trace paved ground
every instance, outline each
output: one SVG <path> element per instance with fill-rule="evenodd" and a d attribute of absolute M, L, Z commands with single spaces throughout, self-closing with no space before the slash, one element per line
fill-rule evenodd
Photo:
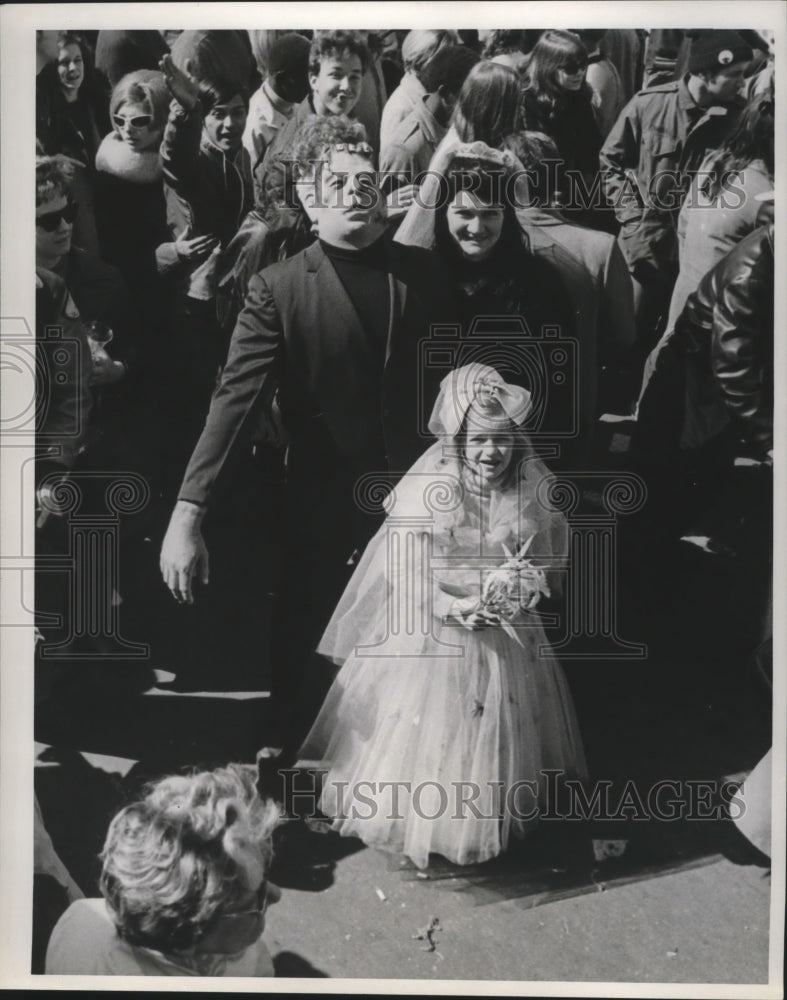
<path fill-rule="evenodd" d="M 277 963 L 282 972 L 352 978 L 591 981 L 761 983 L 767 980 L 769 901 L 769 879 L 760 867 L 738 866 L 714 856 L 677 872 L 617 886 L 603 881 L 603 869 L 597 871 L 598 887 L 591 892 L 552 901 L 539 895 L 504 899 L 504 887 L 476 885 L 462 878 L 432 881 L 392 870 L 388 859 L 374 850 L 361 850 L 337 862 L 332 886 L 319 892 L 289 889 L 269 914 L 266 938 L 273 953 L 280 953 Z M 434 934 L 434 953 L 413 937 L 436 916 L 442 928 Z"/>
<path fill-rule="evenodd" d="M 462 870 L 436 860 L 424 878 L 408 864 L 327 832 L 319 823 L 289 822 L 279 831 L 273 877 L 284 889 L 282 900 L 271 908 L 266 936 L 280 975 L 364 978 L 711 983 L 763 983 L 767 980 L 770 879 L 766 861 L 746 850 L 729 822 L 594 822 L 543 824 L 525 843 L 485 866 Z M 770 745 L 770 692 L 751 655 L 760 632 L 764 582 L 761 552 L 713 553 L 683 541 L 663 555 L 661 577 L 655 577 L 632 536 L 622 537 L 620 636 L 649 646 L 646 661 L 565 663 L 593 777 L 611 781 L 618 790 L 630 779 L 643 794 L 659 779 L 717 781 L 746 773 Z M 257 609 L 248 632 L 249 607 L 232 607 L 238 628 L 230 646 L 211 631 L 231 613 L 220 575 L 235 567 L 214 565 L 213 592 L 226 598 L 224 607 L 181 609 L 192 643 L 189 654 L 173 660 L 174 641 L 150 664 L 38 667 L 35 735 L 39 743 L 35 785 L 47 827 L 64 862 L 88 896 L 96 894 L 97 858 L 110 816 L 147 780 L 186 766 L 214 766 L 232 760 L 253 760 L 270 727 L 270 706 L 258 648 L 267 633 L 263 592 L 244 596 Z M 151 640 L 150 630 L 163 616 L 160 582 L 155 578 L 155 536 L 137 550 L 137 601 L 125 604 L 124 627 L 128 638 Z M 734 543 L 749 507 L 743 501 L 727 537 Z M 415 936 L 437 918 L 433 951 Z M 602 842 L 617 841 L 617 855 L 601 860 Z M 173 670 L 176 680 L 155 674 L 154 667 Z"/>

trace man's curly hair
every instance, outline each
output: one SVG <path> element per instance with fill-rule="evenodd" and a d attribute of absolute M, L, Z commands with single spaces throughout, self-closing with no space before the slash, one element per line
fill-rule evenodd
<path fill-rule="evenodd" d="M 36 208 L 58 196 L 68 196 L 71 184 L 74 178 L 74 167 L 60 157 L 54 156 L 36 156 L 35 180 L 36 188 Z"/>
<path fill-rule="evenodd" d="M 310 50 L 308 67 L 310 76 L 319 74 L 321 61 L 326 58 L 335 57 L 340 57 L 346 52 L 358 56 L 361 62 L 362 71 L 366 72 L 371 63 L 371 55 L 368 47 L 360 34 L 354 31 L 340 29 L 336 30 L 325 30 L 315 31 Z"/>
<path fill-rule="evenodd" d="M 298 132 L 293 149 L 296 171 L 296 176 L 308 174 L 313 168 L 315 162 L 325 159 L 330 149 L 341 145 L 356 147 L 357 151 L 373 160 L 374 153 L 368 144 L 364 126 L 359 122 L 342 115 L 320 116 L 314 115 L 306 119 Z"/>

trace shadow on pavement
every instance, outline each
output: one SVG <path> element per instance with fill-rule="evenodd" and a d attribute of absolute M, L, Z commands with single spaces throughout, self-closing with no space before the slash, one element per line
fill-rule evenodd
<path fill-rule="evenodd" d="M 269 724 L 268 700 L 263 698 L 237 699 L 206 696 L 193 697 L 170 694 L 158 696 L 147 694 L 112 697 L 106 691 L 98 698 L 75 686 L 67 696 L 47 699 L 36 707 L 35 738 L 45 744 L 136 760 L 150 777 L 157 777 L 184 767 L 212 768 L 233 761 L 254 762 L 257 750 L 264 744 Z"/>
<path fill-rule="evenodd" d="M 622 822 L 612 831 L 609 824 L 564 824 L 562 828 L 546 821 L 521 843 L 513 842 L 506 853 L 484 864 L 464 867 L 451 864 L 438 856 L 431 855 L 428 869 L 420 871 L 404 858 L 390 859 L 389 871 L 398 871 L 404 881 L 417 881 L 428 890 L 457 892 L 470 896 L 477 907 L 506 900 L 517 900 L 522 907 L 530 908 L 585 894 L 608 891 L 614 888 L 714 863 L 725 857 L 737 864 L 756 865 L 769 871 L 770 861 L 746 841 L 729 820 L 719 819 L 705 822 Z"/>
<path fill-rule="evenodd" d="M 319 893 L 333 884 L 336 865 L 342 859 L 365 848 L 356 838 L 345 838 L 336 833 L 326 830 L 317 830 L 307 821 L 295 819 L 286 821 L 276 832 L 274 842 L 274 858 L 270 877 L 279 887 Z"/>
<path fill-rule="evenodd" d="M 276 977 L 283 978 L 329 978 L 328 974 L 318 969 L 301 956 L 295 953 L 283 950 L 273 957 L 273 961 Z"/>

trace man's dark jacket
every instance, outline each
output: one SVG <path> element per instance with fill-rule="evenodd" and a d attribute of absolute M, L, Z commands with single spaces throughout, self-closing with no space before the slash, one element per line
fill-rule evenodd
<path fill-rule="evenodd" d="M 280 409 L 290 440 L 287 475 L 288 513 L 311 510 L 313 525 L 301 525 L 307 531 L 331 532 L 331 516 L 344 520 L 357 477 L 372 472 L 404 472 L 425 449 L 430 439 L 425 427 L 443 372 L 422 369 L 422 343 L 430 337 L 432 323 L 449 324 L 456 320 L 456 307 L 446 290 L 449 282 L 432 252 L 390 242 L 389 292 L 393 307 L 387 345 L 376 344 L 364 329 L 337 272 L 318 242 L 285 261 L 272 265 L 251 279 L 244 309 L 238 317 L 221 382 L 214 395 L 206 425 L 187 467 L 179 498 L 207 506 L 235 453 L 249 446 L 256 419 L 274 385 L 278 385 Z"/>
<path fill-rule="evenodd" d="M 669 339 L 664 343 L 639 408 L 638 427 L 641 442 L 647 437 L 655 449 L 675 436 L 667 427 L 677 419 L 681 447 L 699 447 L 720 433 L 731 420 L 761 459 L 773 448 L 774 257 L 772 223 L 761 227 L 745 238 L 703 278 L 696 292 L 690 296 Z"/>

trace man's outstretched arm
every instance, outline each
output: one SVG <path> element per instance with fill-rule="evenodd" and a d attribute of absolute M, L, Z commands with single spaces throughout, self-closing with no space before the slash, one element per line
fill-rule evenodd
<path fill-rule="evenodd" d="M 206 584 L 208 580 L 208 555 L 201 532 L 201 524 L 217 481 L 223 473 L 234 451 L 250 434 L 254 412 L 268 378 L 275 367 L 283 342 L 281 322 L 269 288 L 261 273 L 251 279 L 245 306 L 238 318 L 220 383 L 213 397 L 205 426 L 190 459 L 161 550 L 160 567 L 164 581 L 179 602 L 193 603 L 192 584 L 195 578 Z"/>

